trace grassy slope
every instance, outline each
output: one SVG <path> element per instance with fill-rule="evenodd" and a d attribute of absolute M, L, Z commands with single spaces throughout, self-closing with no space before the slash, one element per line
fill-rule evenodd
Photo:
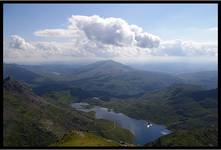
<path fill-rule="evenodd" d="M 39 112 L 40 113 L 36 113 L 36 111 L 40 111 L 36 108 L 27 107 L 26 102 L 22 99 L 24 98 L 17 96 L 19 95 L 14 95 L 7 91 L 4 91 L 4 129 L 3 140 L 4 146 L 35 146 L 40 145 L 44 146 L 55 141 L 56 141 L 56 135 L 42 127 L 41 121 L 47 118 L 42 116 L 44 115 Z M 50 122 L 52 121 L 48 120 L 46 121 Z"/>
<path fill-rule="evenodd" d="M 114 140 L 118 142 L 123 141 L 127 143 L 132 143 L 133 139 L 133 137 L 132 133 L 125 129 L 121 128 L 118 126 L 114 125 L 114 123 L 106 120 L 100 119 L 98 120 L 96 120 L 95 123 L 96 133 L 100 135 L 105 138 Z"/>
<path fill-rule="evenodd" d="M 146 144 L 145 146 L 150 147 L 155 147 L 155 146 L 159 147 L 178 146 L 189 147 L 189 146 L 193 147 L 204 146 L 217 146 L 218 144 L 218 139 L 217 141 L 218 134 L 217 126 L 216 128 L 209 127 L 206 129 L 202 129 L 202 128 L 190 130 L 179 130 L 169 135 L 164 136 L 155 141 L 151 143 Z"/>
<path fill-rule="evenodd" d="M 127 130 L 114 125 L 114 123 L 106 120 L 100 119 L 94 119 L 93 124 L 94 126 L 92 130 L 94 130 L 93 132 L 96 131 L 96 133 L 104 137 L 110 139 L 117 141 L 124 141 L 128 143 L 131 143 L 133 140 L 133 135 Z M 76 100 L 74 96 L 72 96 L 70 91 L 66 90 L 65 91 L 55 92 L 50 92 L 46 94 L 43 96 L 46 100 L 51 102 L 52 103 L 61 105 L 66 107 L 70 107 L 70 103 L 71 103 Z M 93 118 L 95 117 L 93 112 L 89 112 L 91 113 L 85 113 Z"/>
<path fill-rule="evenodd" d="M 85 147 L 90 146 L 120 146 L 120 144 L 112 140 L 109 140 L 104 138 L 100 136 L 98 136 L 93 133 L 79 131 L 75 131 L 63 137 L 60 141 L 55 144 L 51 145 L 54 146 L 78 146 L 82 147 L 81 146 Z"/>
<path fill-rule="evenodd" d="M 113 126 L 111 122 L 100 120 L 95 119 L 92 114 L 83 113 L 76 111 L 65 105 L 58 105 L 57 101 L 56 103 L 52 103 L 42 98 L 35 95 L 35 94 L 28 90 L 21 88 L 20 89 L 21 85 L 13 82 L 14 83 L 10 83 L 8 89 L 4 88 L 4 131 L 3 138 L 4 146 L 46 146 L 54 143 L 65 135 L 73 130 L 94 131 L 97 136 L 101 136 L 117 141 L 117 142 L 121 140 L 127 142 L 131 142 L 133 137 L 131 133 L 127 130 L 121 128 L 117 128 L 107 133 L 107 129 Z M 68 99 L 59 99 L 64 102 Z M 65 95 L 67 93 L 62 93 Z"/>
<path fill-rule="evenodd" d="M 63 90 L 58 92 L 52 91 L 54 92 L 49 92 L 43 95 L 43 98 L 52 103 L 59 105 L 69 105 L 72 100 L 73 102 L 74 98 L 71 94 L 69 90 Z"/>

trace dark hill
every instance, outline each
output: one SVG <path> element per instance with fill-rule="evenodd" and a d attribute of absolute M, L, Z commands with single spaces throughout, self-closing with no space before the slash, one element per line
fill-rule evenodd
<path fill-rule="evenodd" d="M 130 67 L 114 61 L 110 60 L 105 60 L 107 61 L 101 61 L 93 63 L 88 65 L 82 66 L 82 67 L 75 70 L 74 70 L 73 74 L 77 76 L 80 76 L 80 78 L 87 78 L 96 76 L 107 75 L 113 76 L 118 75 L 120 74 L 129 72 L 134 71 L 134 69 Z"/>
<path fill-rule="evenodd" d="M 127 130 L 117 127 L 109 132 L 105 132 L 113 126 L 111 122 L 100 120 L 95 119 L 91 114 L 82 113 L 70 107 L 69 102 L 65 105 L 60 105 L 46 100 L 39 96 L 35 95 L 29 87 L 23 83 L 15 80 L 10 77 L 6 77 L 6 78 L 3 82 L 3 130 L 3 146 L 31 146 L 35 147 L 40 146 L 48 146 L 56 143 L 71 132 L 74 131 L 93 131 L 94 137 L 98 137 L 98 139 L 90 139 L 91 142 L 98 140 L 100 135 L 104 138 L 113 140 L 117 142 L 109 142 L 108 144 L 112 143 L 116 143 L 119 141 L 131 142 L 133 136 Z"/>
<path fill-rule="evenodd" d="M 67 74 L 62 76 L 60 76 L 58 80 L 47 80 L 43 82 L 39 82 L 34 89 L 37 93 L 47 92 L 49 88 L 51 89 L 53 88 L 57 90 L 59 89 L 64 90 L 75 88 L 80 88 L 85 91 L 92 93 L 98 93 L 92 96 L 100 96 L 99 93 L 103 97 L 116 97 L 125 98 L 131 96 L 135 96 L 140 95 L 146 92 L 167 87 L 175 83 L 182 83 L 182 80 L 174 76 L 168 74 L 156 72 L 142 71 L 134 69 L 126 65 L 110 60 L 107 61 L 102 61 L 87 65 L 81 67 L 77 69 L 73 69 L 72 73 Z"/>
<path fill-rule="evenodd" d="M 174 76 L 168 74 L 155 72 L 142 71 L 136 70 L 128 66 L 112 61 L 103 61 L 95 63 L 82 67 L 73 73 L 74 82 L 73 80 L 72 83 L 81 88 L 88 91 L 99 91 L 106 92 L 114 96 L 126 96 L 126 95 L 130 96 L 144 93 L 145 92 L 166 87 L 172 84 L 177 83 L 183 82 L 178 78 Z"/>
<path fill-rule="evenodd" d="M 192 73 L 179 74 L 178 77 L 185 81 L 185 83 L 189 84 L 193 84 L 200 85 L 208 89 L 210 89 L 217 88 L 218 84 L 218 71 L 204 71 L 200 72 Z"/>
<path fill-rule="evenodd" d="M 47 102 L 42 98 L 34 94 L 27 86 L 20 82 L 10 78 L 6 78 L 4 81 L 4 108 L 3 112 L 4 118 L 4 146 L 15 146 L 45 146 L 51 143 L 53 143 L 69 130 L 74 128 L 77 129 L 83 129 L 82 122 L 85 128 L 92 120 L 83 115 L 79 115 L 79 113 L 75 111 L 70 111 L 70 109 L 64 109 Z"/>
<path fill-rule="evenodd" d="M 30 83 L 41 77 L 41 76 L 24 68 L 22 66 L 14 64 L 4 64 L 3 67 L 3 76 L 4 78 L 8 76 L 12 76 L 13 77 L 17 80 L 26 81 L 24 82 Z"/>

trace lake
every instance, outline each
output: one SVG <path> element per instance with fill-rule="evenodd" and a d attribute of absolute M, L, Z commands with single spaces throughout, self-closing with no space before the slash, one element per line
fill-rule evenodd
<path fill-rule="evenodd" d="M 152 125 L 151 127 L 147 128 L 147 121 L 134 119 L 125 115 L 121 113 L 117 113 L 112 110 L 102 107 L 96 106 L 92 108 L 88 108 L 84 107 L 90 104 L 85 103 L 72 103 L 72 107 L 80 111 L 88 112 L 93 111 L 95 112 L 95 115 L 97 119 L 103 119 L 111 121 L 113 121 L 123 128 L 126 129 L 127 129 L 134 135 L 134 139 L 133 143 L 136 144 L 143 145 L 152 141 L 164 135 L 170 134 L 172 132 L 169 130 L 163 125 L 156 124 L 150 121 Z"/>

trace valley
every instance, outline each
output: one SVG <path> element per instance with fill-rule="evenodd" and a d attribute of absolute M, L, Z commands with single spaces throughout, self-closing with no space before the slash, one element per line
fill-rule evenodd
<path fill-rule="evenodd" d="M 4 64 L 3 74 L 4 78 L 3 90 L 4 96 L 3 125 L 4 123 L 4 146 L 69 146 L 73 147 L 84 146 L 115 146 L 120 147 L 129 146 L 162 147 L 171 146 L 175 147 L 184 146 L 216 146 L 218 143 L 218 106 L 217 71 L 213 71 L 182 74 L 173 74 L 141 70 L 110 60 L 108 60 L 80 66 L 52 67 L 47 68 L 45 65 L 37 66 L 10 64 Z M 165 125 L 171 132 L 170 134 L 158 136 L 153 140 L 134 143 L 136 136 L 131 130 L 120 123 L 114 129 L 115 121 L 103 117 L 97 118 L 95 111 L 84 112 L 72 107 L 72 103 L 89 103 L 89 108 L 98 107 L 103 107 L 112 110 L 116 113 L 121 113 L 132 119 L 139 120 L 150 120 L 154 125 L 150 131 L 154 131 L 155 124 Z M 140 132 L 149 133 L 144 132 L 146 129 L 139 127 Z M 130 121 L 127 125 L 134 125 Z"/>

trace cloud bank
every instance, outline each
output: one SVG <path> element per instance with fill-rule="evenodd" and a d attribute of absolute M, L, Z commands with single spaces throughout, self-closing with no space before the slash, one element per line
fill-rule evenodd
<path fill-rule="evenodd" d="M 160 38 L 154 35 L 147 32 L 144 32 L 142 28 L 135 25 L 130 25 L 124 20 L 120 18 L 102 18 L 96 15 L 92 16 L 73 16 L 69 18 L 69 22 L 70 24 L 67 29 L 47 29 L 34 32 L 36 36 L 51 37 L 75 37 L 75 39 L 77 34 L 81 39 L 85 39 L 85 38 L 94 42 L 105 44 L 120 46 L 135 46 L 145 48 L 149 48 L 158 47 L 160 42 Z"/>
<path fill-rule="evenodd" d="M 48 41 L 41 41 L 35 42 L 26 40 L 18 35 L 12 35 L 10 40 L 7 45 L 4 45 L 4 58 L 19 59 L 26 59 L 30 58 L 39 59 L 60 59 L 86 57 L 110 58 L 121 57 L 134 57 L 157 56 L 181 56 L 185 57 L 192 56 L 217 56 L 217 45 L 208 43 L 199 43 L 192 41 L 175 40 L 169 41 L 161 39 L 157 36 L 145 31 L 137 25 L 129 24 L 124 20 L 120 18 L 112 18 L 114 17 L 104 18 L 96 15 L 92 16 L 80 16 L 72 16 L 68 19 L 69 25 L 63 29 L 46 29 L 35 31 L 33 35 L 40 37 L 47 37 Z M 65 39 L 65 42 L 60 42 L 56 39 Z M 210 30 L 216 30 L 214 28 Z"/>

